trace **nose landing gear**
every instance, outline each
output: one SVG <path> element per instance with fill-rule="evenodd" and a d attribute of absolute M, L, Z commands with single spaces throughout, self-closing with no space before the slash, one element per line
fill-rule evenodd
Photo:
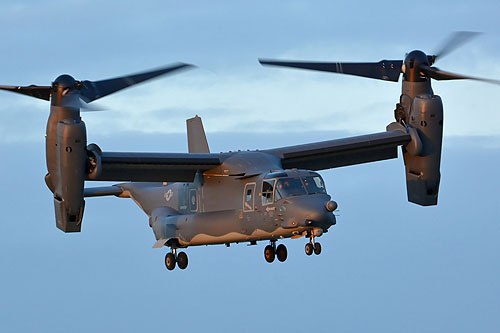
<path fill-rule="evenodd" d="M 305 246 L 305 254 L 309 256 L 313 254 L 319 255 L 321 252 L 322 248 L 320 243 L 314 241 L 314 235 L 311 235 L 310 237 L 310 241 Z"/>
<path fill-rule="evenodd" d="M 322 247 L 321 249 L 321 244 L 318 242 L 317 241 L 314 245 L 314 252 L 317 256 L 318 255 L 321 253 Z"/>
<path fill-rule="evenodd" d="M 276 241 L 271 241 L 271 244 L 267 245 L 264 250 L 264 255 L 265 259 L 268 263 L 272 263 L 274 260 L 276 256 L 280 262 L 284 262 L 287 258 L 287 249 L 285 245 L 281 244 L 276 247 Z"/>
<path fill-rule="evenodd" d="M 180 269 L 184 270 L 188 265 L 188 258 L 186 253 L 184 252 L 180 252 L 177 254 L 176 248 L 172 248 L 170 252 L 166 254 L 165 259 L 165 265 L 168 270 L 173 270 L 177 264 Z"/>
<path fill-rule="evenodd" d="M 169 252 L 169 253 L 166 254 L 165 259 L 165 265 L 168 270 L 172 270 L 175 268 L 176 264 L 175 256 L 174 254 Z"/>
<path fill-rule="evenodd" d="M 305 251 L 306 255 L 310 256 L 310 254 L 311 256 L 314 250 L 314 247 L 312 243 L 307 243 L 305 246 Z"/>

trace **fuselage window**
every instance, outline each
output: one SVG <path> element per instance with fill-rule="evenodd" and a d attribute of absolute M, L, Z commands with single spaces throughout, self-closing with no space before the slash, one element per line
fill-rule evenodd
<path fill-rule="evenodd" d="M 189 192 L 189 203 L 190 211 L 193 212 L 197 211 L 197 190 L 195 189 L 190 189 Z"/>
<path fill-rule="evenodd" d="M 247 202 L 251 201 L 252 197 L 252 189 L 250 188 L 248 189 L 247 190 L 246 196 L 246 200 Z"/>
<path fill-rule="evenodd" d="M 276 201 L 289 196 L 305 195 L 306 191 L 300 179 L 298 178 L 282 178 L 277 181 L 276 188 L 276 192 L 275 197 Z"/>
<path fill-rule="evenodd" d="M 275 180 L 271 179 L 272 180 L 263 180 L 262 191 L 262 204 L 265 205 L 273 202 L 273 192 Z"/>
<path fill-rule="evenodd" d="M 326 193 L 326 189 L 323 181 L 321 177 L 319 175 L 317 176 L 313 176 L 303 177 L 303 181 L 308 193 L 309 194 L 322 193 Z"/>
<path fill-rule="evenodd" d="M 248 212 L 250 212 L 254 210 L 254 195 L 255 191 L 256 183 L 247 183 L 245 186 L 243 194 L 243 211 Z"/>

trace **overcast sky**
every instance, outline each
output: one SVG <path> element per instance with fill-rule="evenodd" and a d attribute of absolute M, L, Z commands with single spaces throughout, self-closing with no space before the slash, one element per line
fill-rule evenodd
<path fill-rule="evenodd" d="M 442 97 L 445 109 L 445 133 L 439 206 L 423 208 L 407 202 L 402 159 L 332 170 L 323 172 L 328 189 L 341 208 L 338 224 L 320 239 L 324 253 L 312 258 L 304 256 L 304 239 L 284 241 L 289 250 L 288 262 L 268 264 L 263 259 L 264 242 L 250 248 L 242 244 L 228 249 L 222 246 L 189 248 L 190 267 L 185 271 L 167 272 L 163 265 L 164 250 L 150 249 L 155 241 L 146 217 L 132 201 L 114 198 L 87 199 L 82 234 L 66 235 L 56 229 L 51 194 L 45 185 L 44 135 L 49 103 L 5 92 L 0 93 L 0 150 L 3 156 L 0 237 L 0 331 L 60 332 L 173 330 L 225 332 L 267 330 L 281 331 L 400 332 L 496 332 L 500 326 L 499 207 L 500 117 L 497 100 L 500 87 L 480 82 L 433 82 L 434 92 Z M 393 118 L 394 107 L 399 98 L 401 84 L 340 75 L 261 67 L 257 58 L 339 61 L 374 61 L 404 58 L 405 53 L 417 48 L 432 54 L 453 30 L 480 31 L 484 33 L 438 62 L 437 67 L 462 74 L 500 79 L 500 29 L 498 1 L 431 1 L 411 2 L 254 1 L 243 4 L 230 1 L 99 1 L 65 1 L 19 1 L 0 4 L 1 52 L 0 85 L 49 85 L 59 74 L 68 73 L 79 79 L 100 80 L 180 61 L 198 65 L 197 69 L 122 91 L 97 102 L 109 111 L 84 114 L 89 140 L 108 150 L 186 151 L 185 119 L 196 114 L 202 116 L 212 151 L 272 147 L 382 131 Z"/>
<path fill-rule="evenodd" d="M 382 59 L 403 59 L 406 52 L 416 49 L 431 53 L 436 51 L 451 32 L 458 30 L 480 31 L 485 33 L 436 63 L 444 69 L 470 75 L 496 78 L 500 77 L 498 27 L 495 1 L 475 3 L 473 7 L 454 1 L 440 3 L 419 1 L 418 6 L 405 8 L 399 1 L 384 4 L 354 1 L 349 4 L 315 1 L 313 5 L 304 1 L 275 2 L 255 1 L 244 5 L 221 1 L 183 3 L 179 1 L 144 1 L 135 3 L 74 1 L 20 2 L 2 5 L 1 23 L 5 32 L 0 57 L 5 65 L 0 72 L 2 84 L 48 84 L 62 73 L 69 73 L 78 79 L 97 80 L 139 71 L 178 61 L 196 64 L 199 69 L 162 79 L 109 97 L 99 102 L 110 112 L 85 115 L 90 137 L 99 133 L 114 134 L 121 130 L 163 133 L 182 133 L 185 118 L 197 114 L 204 117 L 207 131 L 260 131 L 341 130 L 361 133 L 382 130 L 392 119 L 392 111 L 399 97 L 400 83 L 396 83 L 323 73 L 261 67 L 256 60 L 260 57 L 313 60 L 348 61 L 378 61 Z M 464 81 L 434 83 L 435 91 L 443 97 L 446 112 L 445 131 L 446 135 L 495 135 L 500 115 L 495 111 L 497 86 Z M 7 140 L 37 140 L 44 130 L 44 117 L 35 116 L 34 111 L 46 111 L 46 103 L 3 94 L 2 117 L 10 117 L 21 109 L 33 112 L 26 125 L 30 125 L 30 135 L 21 135 L 5 121 L 0 124 L 1 137 Z"/>

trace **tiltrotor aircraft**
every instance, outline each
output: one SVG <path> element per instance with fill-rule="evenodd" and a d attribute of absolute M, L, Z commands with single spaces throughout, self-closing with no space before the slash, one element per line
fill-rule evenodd
<path fill-rule="evenodd" d="M 1 89 L 51 101 L 46 133 L 46 161 L 48 172 L 45 178 L 47 186 L 53 194 L 57 228 L 65 232 L 80 232 L 85 204 L 84 197 L 113 196 L 133 199 L 149 217 L 149 224 L 156 238 L 155 248 L 166 246 L 171 250 L 164 256 L 167 270 L 187 268 L 188 258 L 185 252 L 176 251 L 190 246 L 247 242 L 253 245 L 260 241 L 269 241 L 264 250 L 265 260 L 270 263 L 277 257 L 282 263 L 287 257 L 287 250 L 284 244 L 275 245 L 280 239 L 305 237 L 308 241 L 305 246 L 306 255 L 321 254 L 321 244 L 315 240 L 337 222 L 334 213 L 338 206 L 327 193 L 324 181 L 317 171 L 368 162 L 397 158 L 397 148 L 401 145 L 405 166 L 408 201 L 424 206 L 437 205 L 440 176 L 440 163 L 443 127 L 443 106 L 440 97 L 433 93 L 430 80 L 480 79 L 446 72 L 432 66 L 434 62 L 474 34 L 462 32 L 456 34 L 436 55 L 430 56 L 418 51 L 409 52 L 404 60 L 385 60 L 375 63 L 326 63 L 260 60 L 262 64 L 291 67 L 341 73 L 397 82 L 402 72 L 402 93 L 395 109 L 395 122 L 389 124 L 384 132 L 366 135 L 259 151 L 236 151 L 217 154 L 210 152 L 200 117 L 187 119 L 187 129 L 189 153 L 139 153 L 102 151 L 96 144 L 87 145 L 85 124 L 80 117 L 80 109 L 86 108 L 90 102 L 141 82 L 190 67 L 181 63 L 138 74 L 99 81 L 78 81 L 68 75 L 61 75 L 49 86 L 0 86 Z M 84 188 L 85 180 L 123 182 L 112 186 Z"/>

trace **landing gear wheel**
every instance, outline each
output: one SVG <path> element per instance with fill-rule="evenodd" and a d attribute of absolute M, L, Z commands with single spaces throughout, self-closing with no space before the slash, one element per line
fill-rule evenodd
<path fill-rule="evenodd" d="M 175 257 L 173 253 L 167 253 L 165 257 L 165 265 L 168 270 L 172 270 L 175 268 L 176 264 L 176 262 Z"/>
<path fill-rule="evenodd" d="M 318 255 L 321 253 L 322 247 L 321 249 L 321 244 L 317 242 L 316 242 L 314 246 L 314 252 L 317 256 Z"/>
<path fill-rule="evenodd" d="M 314 249 L 313 245 L 311 243 L 307 243 L 305 246 L 305 251 L 306 255 L 311 256 L 314 250 Z"/>
<path fill-rule="evenodd" d="M 272 263 L 274 261 L 275 257 L 275 251 L 273 246 L 272 245 L 268 245 L 265 247 L 264 254 L 265 258 L 268 263 Z"/>
<path fill-rule="evenodd" d="M 285 245 L 281 244 L 277 247 L 276 251 L 276 255 L 278 259 L 280 262 L 284 262 L 287 258 L 287 249 Z"/>
<path fill-rule="evenodd" d="M 177 256 L 177 263 L 179 268 L 181 269 L 185 269 L 188 265 L 188 258 L 186 253 L 184 252 L 179 252 Z"/>

